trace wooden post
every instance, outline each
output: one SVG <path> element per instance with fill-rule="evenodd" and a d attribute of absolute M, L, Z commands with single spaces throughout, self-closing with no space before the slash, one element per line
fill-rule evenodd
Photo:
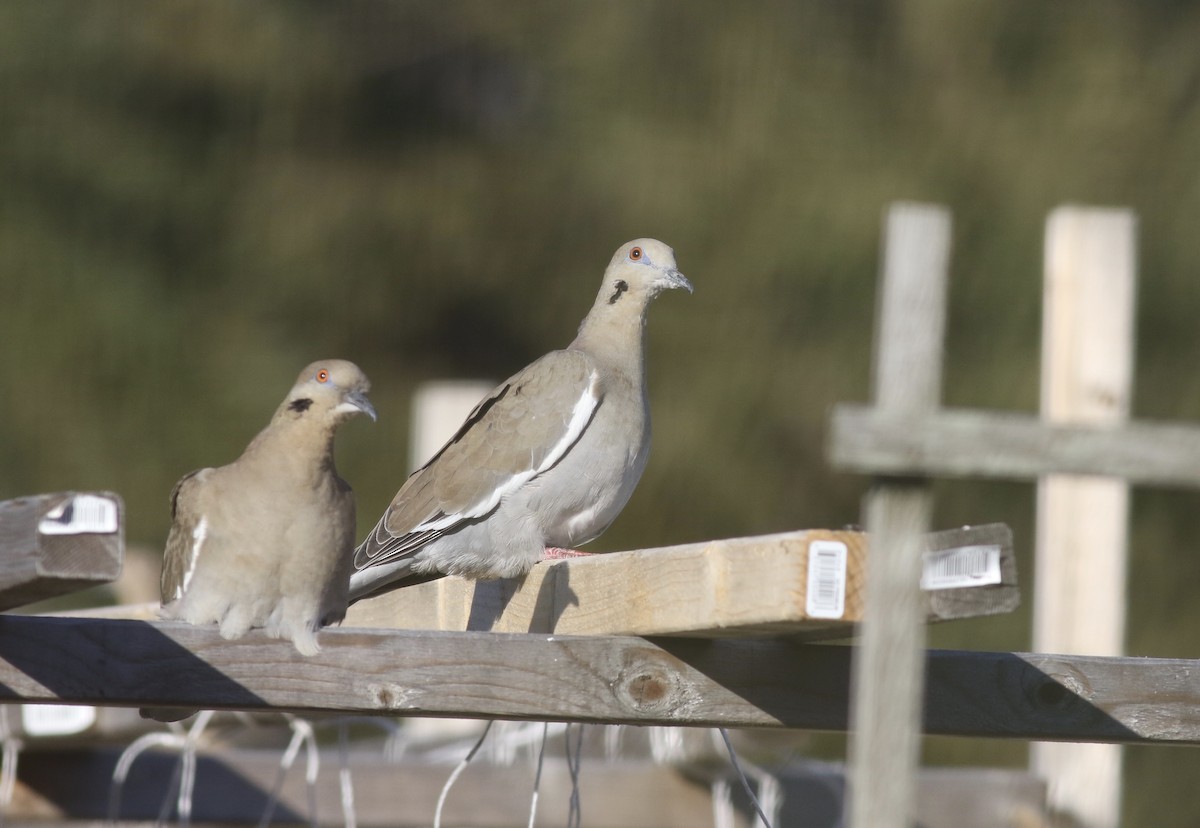
<path fill-rule="evenodd" d="M 867 578 L 866 608 L 861 645 L 854 656 L 850 754 L 852 766 L 851 823 L 855 828 L 908 828 L 915 814 L 915 783 L 919 749 L 925 638 L 921 598 L 917 584 L 921 570 L 922 536 L 930 528 L 931 496 L 927 483 L 917 480 L 880 479 L 867 497 L 866 524 L 877 551 Z M 951 220 L 948 212 L 938 206 L 900 203 L 889 208 L 886 225 L 874 369 L 874 402 L 880 409 L 912 414 L 935 410 L 939 403 Z"/>
<path fill-rule="evenodd" d="M 410 431 L 409 467 L 414 470 L 428 461 L 451 437 L 475 407 L 492 388 L 493 384 L 488 382 L 467 380 L 448 380 L 424 383 L 417 390 L 412 401 L 412 421 Z"/>
<path fill-rule="evenodd" d="M 1051 213 L 1046 228 L 1041 410 L 1046 421 L 1120 425 L 1128 418 L 1133 358 L 1136 221 L 1130 210 L 1063 207 Z M 1039 481 L 1033 645 L 1038 652 L 1119 656 L 1124 642 L 1128 484 L 1125 480 L 1049 475 Z M 1032 768 L 1048 780 L 1050 800 L 1055 808 L 1069 812 L 1091 828 L 1115 828 L 1120 822 L 1121 750 L 1119 746 L 1036 743 L 1032 747 Z"/>

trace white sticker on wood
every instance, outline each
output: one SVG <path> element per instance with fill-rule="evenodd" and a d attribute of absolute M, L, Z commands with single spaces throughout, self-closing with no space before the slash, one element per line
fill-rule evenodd
<path fill-rule="evenodd" d="M 1000 568 L 1001 548 L 997 545 L 977 545 L 927 552 L 924 556 L 921 581 L 921 589 L 928 590 L 964 588 L 998 584 L 1002 581 Z"/>
<path fill-rule="evenodd" d="M 832 619 L 843 618 L 845 610 L 846 572 L 848 556 L 846 544 L 838 541 L 819 540 L 811 542 L 808 549 L 808 560 L 806 614 L 813 618 Z"/>
<path fill-rule="evenodd" d="M 96 708 L 89 706 L 63 705 L 28 705 L 22 705 L 21 718 L 23 731 L 29 736 L 60 736 L 81 733 L 93 725 L 96 719 Z"/>
<path fill-rule="evenodd" d="M 116 533 L 118 527 L 118 509 L 115 500 L 84 494 L 75 496 L 56 507 L 44 516 L 38 526 L 39 533 L 46 535 L 102 534 Z"/>

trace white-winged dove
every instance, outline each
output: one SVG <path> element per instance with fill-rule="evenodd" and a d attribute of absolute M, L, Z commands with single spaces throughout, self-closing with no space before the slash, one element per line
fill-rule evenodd
<path fill-rule="evenodd" d="M 355 364 L 341 360 L 324 360 L 306 366 L 269 423 L 232 464 L 190 472 L 176 484 L 171 496 L 173 521 L 164 554 L 161 582 L 163 617 L 199 624 L 216 623 L 223 638 L 239 638 L 252 627 L 264 627 L 271 636 L 290 638 L 301 655 L 318 653 L 315 630 L 344 618 L 355 530 L 355 502 L 350 486 L 336 474 L 333 453 L 334 430 L 357 413 L 377 418 L 368 397 L 369 381 Z"/>
<path fill-rule="evenodd" d="M 646 464 L 650 441 L 650 423 L 644 375 L 643 330 L 649 302 L 664 289 L 693 287 L 677 269 L 673 249 L 658 240 L 639 239 L 619 247 L 609 264 L 595 302 L 569 347 L 546 354 L 501 384 L 477 406 L 450 441 L 428 463 L 409 477 L 368 537 L 356 550 L 350 592 L 352 600 L 411 581 L 452 573 L 481 578 L 511 577 L 528 571 L 550 547 L 574 547 L 595 539 L 611 524 L 631 496 Z"/>

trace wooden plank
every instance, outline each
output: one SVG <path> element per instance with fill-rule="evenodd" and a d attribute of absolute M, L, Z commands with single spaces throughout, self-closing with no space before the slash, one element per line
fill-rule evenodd
<path fill-rule="evenodd" d="M 832 413 L 829 449 L 831 463 L 842 470 L 888 474 L 1033 480 L 1050 473 L 1120 477 L 1135 485 L 1200 488 L 1200 426 L 1140 421 L 1117 425 L 1051 424 L 1031 415 L 1012 412 L 945 409 L 919 415 L 890 413 L 859 405 L 837 405 Z"/>
<path fill-rule="evenodd" d="M 122 706 L 168 706 L 255 710 L 288 710 L 690 726 L 779 727 L 837 731 L 846 730 L 851 648 L 774 639 L 727 640 L 481 633 L 332 630 L 321 633 L 322 653 L 306 659 L 287 642 L 269 639 L 257 631 L 234 643 L 222 640 L 214 629 L 171 623 L 0 615 L 0 700 Z M 1200 744 L 1200 661 L 976 652 L 929 651 L 924 721 L 926 733 L 1050 740 Z"/>
<path fill-rule="evenodd" d="M 855 652 L 854 727 L 849 746 L 854 779 L 861 781 L 852 789 L 850 823 L 855 828 L 902 828 L 912 824 L 915 808 L 915 780 L 919 742 L 919 709 L 923 677 L 920 665 L 925 642 L 921 597 L 917 584 L 922 564 L 921 536 L 929 531 L 933 497 L 927 484 L 919 481 L 878 480 L 866 498 L 866 525 L 878 545 L 866 587 L 866 615 L 862 628 L 862 647 Z M 889 208 L 885 230 L 884 253 L 877 316 L 873 388 L 875 404 L 884 409 L 917 414 L 939 406 L 951 227 L 949 212 L 938 206 L 900 203 Z"/>
<path fill-rule="evenodd" d="M 414 392 L 411 407 L 410 442 L 408 459 L 410 472 L 425 464 L 451 438 L 477 405 L 495 387 L 495 382 L 480 380 L 441 380 L 422 383 Z"/>
<path fill-rule="evenodd" d="M 863 582 L 868 561 L 867 536 L 863 532 L 808 530 L 765 536 L 732 539 L 542 563 L 522 578 L 492 581 L 445 578 L 373 597 L 351 606 L 344 625 L 353 627 L 617 635 L 677 635 L 711 637 L 788 633 L 810 640 L 848 637 L 863 616 Z M 991 545 L 1000 551 L 1002 582 L 975 587 L 931 590 L 923 598 L 926 619 L 934 621 L 1011 611 L 1020 602 L 1010 530 L 1001 524 L 953 530 L 928 536 L 926 546 L 931 552 Z M 844 544 L 847 559 L 840 587 L 843 608 L 840 617 L 815 617 L 809 611 L 809 591 L 817 588 L 824 572 L 810 571 L 812 544 Z"/>
<path fill-rule="evenodd" d="M 863 532 L 814 530 L 600 555 L 540 563 L 523 578 L 488 581 L 445 578 L 388 593 L 353 604 L 346 618 L 346 626 L 573 634 L 697 635 L 705 637 L 751 633 L 793 632 L 820 637 L 846 635 L 851 623 L 862 617 L 861 583 L 867 541 Z M 839 619 L 814 619 L 806 612 L 809 548 L 813 542 L 844 543 L 848 554 L 844 593 L 844 616 Z"/>
<path fill-rule="evenodd" d="M 6 610 L 113 581 L 120 575 L 124 548 L 123 525 L 123 505 L 119 496 L 108 492 L 87 493 L 62 492 L 21 498 L 0 503 L 0 610 Z"/>
<path fill-rule="evenodd" d="M 713 807 L 709 785 L 667 766 L 627 758 L 617 762 L 584 757 L 580 778 L 580 803 L 589 828 L 626 828 L 633 826 L 688 828 L 713 822 Z M 930 828 L 980 828 L 1016 824 L 1015 816 L 1045 816 L 1045 784 L 1025 772 L 941 767 L 920 773 L 916 808 L 920 825 Z M 428 827 L 450 767 L 408 759 L 391 763 L 377 754 L 354 749 L 347 762 L 353 785 L 357 825 Z M 193 822 L 257 823 L 278 768 L 278 755 L 263 750 L 202 751 L 198 757 Z M 44 803 L 57 805 L 57 815 L 74 820 L 105 820 L 116 750 L 27 755 L 22 759 L 21 776 Z M 506 766 L 488 763 L 482 755 L 457 782 L 446 802 L 445 825 L 481 828 L 521 828 L 527 825 L 533 772 L 527 760 Z M 846 773 L 841 765 L 819 763 L 769 769 L 777 777 L 783 797 L 779 823 L 794 828 L 823 828 L 837 823 L 843 806 Z M 122 798 L 121 821 L 156 819 L 176 761 L 174 756 L 154 753 L 142 756 L 134 766 Z M 565 762 L 548 752 L 540 787 L 537 826 L 562 826 L 568 809 L 571 783 Z M 338 774 L 341 764 L 335 751 L 322 751 L 315 798 L 318 824 L 341 824 L 343 820 Z M 275 821 L 308 823 L 309 805 L 301 767 L 286 776 Z M 749 827 L 749 812 L 739 795 L 734 824 Z M 27 811 L 9 809 L 7 825 L 26 816 Z M 706 772 L 705 777 L 729 775 L 727 758 L 717 774 Z"/>
<path fill-rule="evenodd" d="M 1130 210 L 1059 208 L 1047 221 L 1045 256 L 1045 305 L 1043 315 L 1041 414 L 1048 422 L 1074 422 L 1110 428 L 1127 421 L 1132 390 L 1136 265 L 1136 219 Z M 1036 650 L 1101 655 L 1120 655 L 1124 644 L 1129 485 L 1126 480 L 1085 478 L 1055 474 L 1041 479 L 1038 488 L 1036 567 L 1033 642 Z M 1049 781 L 1054 807 L 1095 828 L 1116 828 L 1120 821 L 1121 751 L 1116 745 L 1034 745 L 1031 754 L 1033 769 Z"/>

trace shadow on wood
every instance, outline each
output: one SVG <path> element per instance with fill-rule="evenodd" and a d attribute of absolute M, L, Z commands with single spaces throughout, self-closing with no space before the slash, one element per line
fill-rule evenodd
<path fill-rule="evenodd" d="M 777 727 L 839 731 L 846 729 L 851 647 L 801 644 L 789 639 L 730 640 L 365 630 L 334 630 L 321 634 L 322 652 L 310 658 L 299 656 L 289 642 L 273 640 L 256 631 L 236 642 L 223 641 L 215 630 L 178 624 L 114 620 L 0 616 L 0 697 L 14 701 L 109 705 L 261 710 L 317 710 L 382 715 L 413 715 L 694 726 Z M 923 728 L 928 733 L 1067 741 L 1200 743 L 1200 661 L 946 651 L 928 652 Z"/>

